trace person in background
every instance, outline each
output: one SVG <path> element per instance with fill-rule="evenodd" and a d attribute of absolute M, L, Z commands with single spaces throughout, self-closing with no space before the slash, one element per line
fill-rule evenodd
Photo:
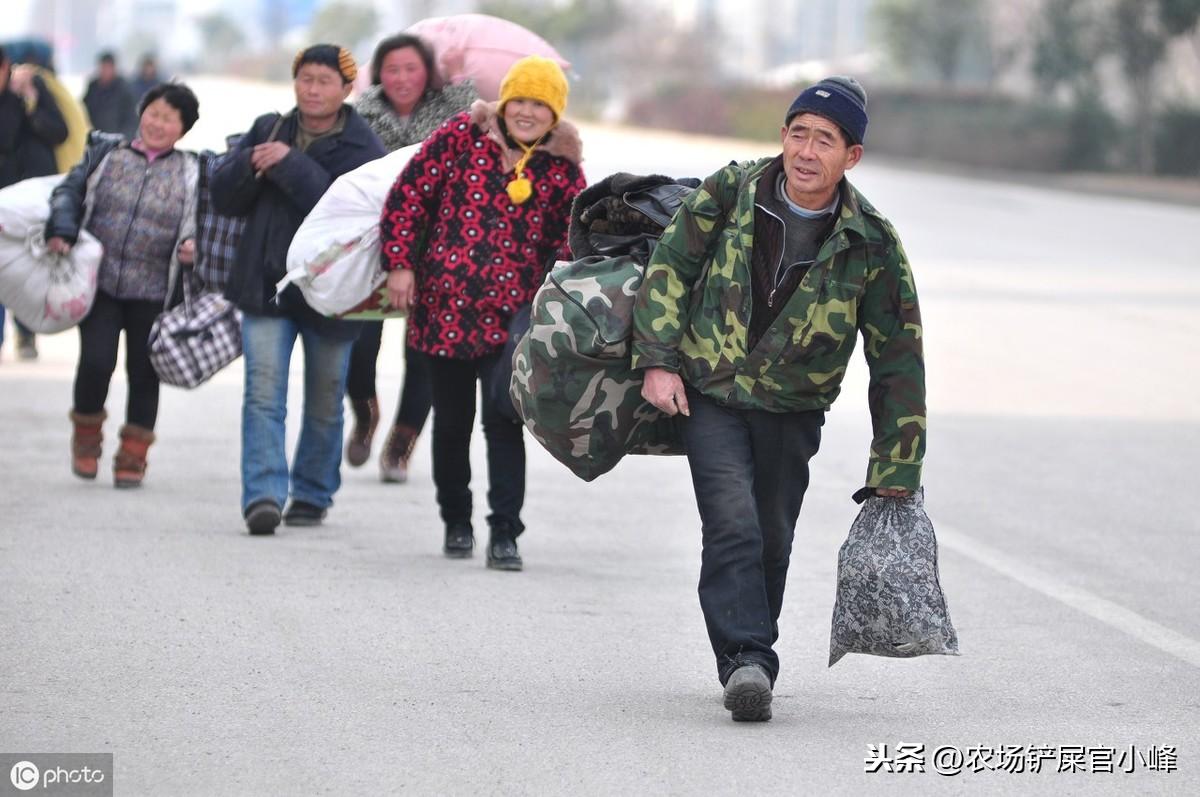
<path fill-rule="evenodd" d="M 429 356 L 433 404 L 433 465 L 437 499 L 445 529 L 443 553 L 453 559 L 473 555 L 470 440 L 477 410 L 477 381 L 488 384 L 508 338 L 508 325 L 514 314 L 533 299 L 552 261 L 565 245 L 572 200 L 586 185 L 581 167 L 582 145 L 575 127 L 562 119 L 568 96 L 567 78 L 555 62 L 532 55 L 515 62 L 502 81 L 499 103 L 474 102 L 470 111 L 450 118 L 430 137 L 402 171 L 385 201 L 379 233 L 390 303 L 409 312 L 408 345 Z M 525 456 L 522 424 L 508 419 L 492 401 L 482 402 L 482 425 L 487 446 L 489 523 L 488 568 L 519 571 L 523 565 L 516 540 L 525 528 L 520 518 L 525 492 Z"/>
<path fill-rule="evenodd" d="M 67 139 L 69 132 L 64 117 L 42 79 L 28 66 L 14 66 L 4 50 L 0 47 L 0 189 L 25 179 L 56 174 L 57 170 L 54 148 Z M 37 359 L 36 335 L 14 318 L 17 335 L 17 356 L 23 360 Z M 0 346 L 4 341 L 6 311 L 0 304 Z"/>
<path fill-rule="evenodd" d="M 136 134 L 139 122 L 136 110 L 139 98 L 135 96 L 128 83 L 118 74 L 115 54 L 106 50 L 98 56 L 96 76 L 89 82 L 83 100 L 93 127 L 98 130 L 116 134 L 132 139 Z"/>
<path fill-rule="evenodd" d="M 371 86 L 360 98 L 355 107 L 391 152 L 422 141 L 449 117 L 467 110 L 478 95 L 471 82 L 438 88 L 432 51 L 420 38 L 400 33 L 384 39 L 377 45 L 371 64 Z M 431 409 L 430 373 L 423 353 L 406 345 L 404 379 L 395 416 L 380 455 L 380 477 L 384 483 L 402 483 L 407 480 L 409 460 Z M 376 363 L 381 343 L 383 321 L 365 322 L 363 332 L 353 346 L 346 390 L 355 421 L 346 446 L 346 462 L 355 467 L 363 465 L 370 456 L 373 437 L 381 417 L 376 388 Z"/>
<path fill-rule="evenodd" d="M 294 285 L 275 297 L 275 283 L 285 275 L 288 248 L 302 221 L 337 177 L 385 154 L 383 144 L 346 100 L 358 71 L 353 58 L 345 48 L 320 43 L 297 53 L 292 68 L 296 107 L 284 116 L 274 113 L 262 115 L 217 166 L 209 185 L 215 209 L 222 214 L 247 218 L 224 294 L 242 310 L 245 374 L 242 419 L 242 513 L 250 534 L 272 534 L 282 520 L 291 526 L 313 526 L 322 523 L 340 485 L 345 383 L 352 343 L 360 332 L 361 323 L 324 317 L 311 308 Z M 297 337 L 304 350 L 305 394 L 300 439 L 289 471 L 285 444 L 289 364 Z"/>
<path fill-rule="evenodd" d="M 196 155 L 175 149 L 176 142 L 198 121 L 199 105 L 194 93 L 184 84 L 162 84 L 144 95 L 139 110 L 141 119 L 137 136 L 130 141 L 116 135 L 92 132 L 84 158 L 53 192 L 46 232 L 48 249 L 65 255 L 75 245 L 82 225 L 104 245 L 93 306 L 80 324 L 80 352 L 74 383 L 72 471 L 82 479 L 97 478 L 106 400 L 117 361 L 119 336 L 125 332 L 125 366 L 128 379 L 126 421 L 120 430 L 120 446 L 114 458 L 114 482 L 117 487 L 140 487 L 146 471 L 148 449 L 153 442 L 159 402 L 159 379 L 150 361 L 148 340 L 151 326 L 181 280 L 181 266 L 193 263 L 199 170 Z"/>
<path fill-rule="evenodd" d="M 131 82 L 131 89 L 134 97 L 139 100 L 148 91 L 163 82 L 159 75 L 156 55 L 152 53 L 147 53 L 142 56 L 137 74 Z"/>
<path fill-rule="evenodd" d="M 796 523 L 809 481 L 809 461 L 818 451 L 825 414 L 836 398 L 859 333 L 863 336 L 870 381 L 867 392 L 874 433 L 863 492 L 899 499 L 919 489 L 926 438 L 925 386 L 921 320 L 912 270 L 893 226 L 844 176 L 861 160 L 868 119 L 866 92 L 854 78 L 834 75 L 802 91 L 784 113 L 780 155 L 726 166 L 709 177 L 680 207 L 650 258 L 634 312 L 631 367 L 644 372 L 643 397 L 668 416 L 679 414 L 701 523 L 702 553 L 698 593 L 727 709 L 735 721 L 768 721 L 780 661 L 774 649 Z"/>

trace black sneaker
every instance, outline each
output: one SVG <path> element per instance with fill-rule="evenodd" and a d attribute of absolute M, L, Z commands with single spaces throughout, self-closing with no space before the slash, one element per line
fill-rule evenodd
<path fill-rule="evenodd" d="M 469 558 L 473 555 L 474 541 L 471 523 L 457 522 L 446 525 L 443 552 L 446 557 L 456 559 Z"/>
<path fill-rule="evenodd" d="M 245 513 L 245 519 L 248 530 L 251 535 L 268 535 L 272 534 L 281 521 L 281 515 L 279 507 L 273 500 L 263 499 L 250 504 Z"/>
<path fill-rule="evenodd" d="M 493 528 L 489 536 L 489 542 L 487 552 L 487 568 L 508 571 L 519 571 L 523 569 L 523 563 L 514 537 L 510 531 L 497 528 Z"/>
<path fill-rule="evenodd" d="M 772 718 L 771 705 L 773 695 L 770 676 L 762 666 L 755 664 L 746 664 L 737 668 L 730 676 L 726 684 L 724 694 L 724 707 L 732 713 L 732 720 L 739 722 L 756 722 L 767 721 Z"/>
<path fill-rule="evenodd" d="M 283 516 L 284 523 L 289 526 L 317 526 L 321 524 L 327 513 L 326 509 L 304 501 L 293 500 L 288 507 Z"/>

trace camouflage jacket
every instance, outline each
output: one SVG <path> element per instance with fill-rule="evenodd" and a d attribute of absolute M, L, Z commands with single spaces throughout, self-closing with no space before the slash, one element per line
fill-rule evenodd
<path fill-rule="evenodd" d="M 836 398 L 860 330 L 871 377 L 868 396 L 874 432 L 866 483 L 870 487 L 918 488 L 925 445 L 925 396 L 921 322 L 912 272 L 895 230 L 846 179 L 842 181 L 840 214 L 816 259 L 770 327 L 751 351 L 747 346 L 751 309 L 751 261 L 756 213 L 755 192 L 761 175 L 775 158 L 729 165 L 709 177 L 684 203 L 665 232 L 648 265 L 634 313 L 632 366 L 636 369 L 659 367 L 680 373 L 685 383 L 728 407 L 782 412 L 828 409 Z"/>

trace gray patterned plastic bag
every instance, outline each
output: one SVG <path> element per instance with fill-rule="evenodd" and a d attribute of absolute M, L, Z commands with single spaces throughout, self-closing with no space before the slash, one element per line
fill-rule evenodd
<path fill-rule="evenodd" d="M 848 652 L 904 658 L 930 654 L 958 655 L 958 643 L 938 577 L 937 546 L 933 526 L 923 507 L 924 488 L 906 498 L 877 497 L 870 491 L 839 552 L 838 583 L 831 632 L 829 664 L 830 668 Z"/>

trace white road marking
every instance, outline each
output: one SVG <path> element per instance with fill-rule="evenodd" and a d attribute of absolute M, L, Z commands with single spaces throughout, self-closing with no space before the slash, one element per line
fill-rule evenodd
<path fill-rule="evenodd" d="M 1196 667 L 1200 667 L 1200 642 L 1164 626 L 1116 603 L 1084 589 L 1067 584 L 1052 575 L 942 524 L 938 523 L 935 527 L 938 540 L 941 545 L 1114 628 L 1166 653 L 1170 654 Z"/>

